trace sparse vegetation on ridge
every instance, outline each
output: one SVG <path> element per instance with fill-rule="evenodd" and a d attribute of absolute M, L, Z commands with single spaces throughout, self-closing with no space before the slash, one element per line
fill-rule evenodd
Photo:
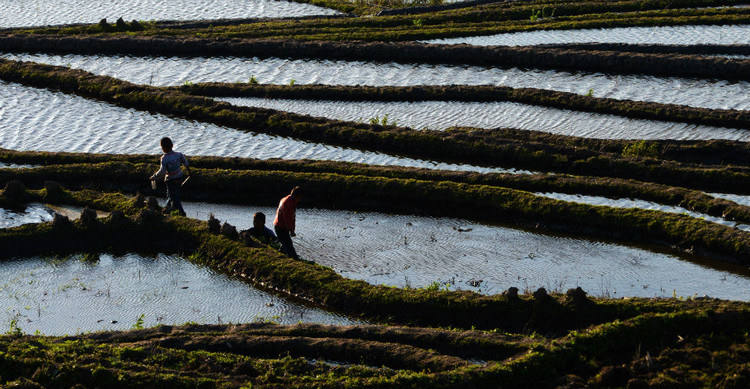
<path fill-rule="evenodd" d="M 308 196 L 317 206 L 358 210 L 373 210 L 403 213 L 415 213 L 472 218 L 476 220 L 496 222 L 510 222 L 596 237 L 615 238 L 633 242 L 647 242 L 720 258 L 727 258 L 740 263 L 750 263 L 750 233 L 685 215 L 638 209 L 624 209 L 575 203 L 551 199 L 508 188 L 439 181 L 358 176 L 329 173 L 300 173 L 273 171 L 210 171 L 193 168 L 197 172 L 191 184 L 199 192 L 198 200 L 216 202 L 273 204 L 290 188 L 302 182 L 312 194 Z M 139 177 L 146 177 L 149 165 L 134 166 L 123 163 L 110 163 L 97 166 L 71 166 L 57 169 L 56 177 L 64 177 L 70 185 L 77 186 L 76 181 L 85 182 L 87 187 L 106 191 L 138 188 Z M 16 194 L 0 196 L 0 204 L 38 199 L 44 195 L 18 189 L 11 192 Z M 256 187 L 266 188 L 260 193 L 249 195 Z M 78 170 L 77 174 L 65 174 L 64 170 Z M 111 178 L 112 172 L 117 172 L 117 180 Z M 76 205 L 84 200 L 72 199 Z"/>
<path fill-rule="evenodd" d="M 316 161 L 262 160 L 228 157 L 196 157 L 190 157 L 194 164 L 202 169 L 272 171 L 319 173 L 335 173 L 344 175 L 442 181 L 503 187 L 533 192 L 553 192 L 602 196 L 612 198 L 636 198 L 668 205 L 679 205 L 697 212 L 741 222 L 750 223 L 750 208 L 727 200 L 717 199 L 698 191 L 633 180 L 550 174 L 483 174 L 471 172 L 455 172 L 403 167 L 389 167 L 330 161 Z M 49 165 L 32 170 L 0 169 L 0 186 L 11 179 L 21 179 L 33 186 L 42 185 L 50 176 L 63 181 L 73 189 L 80 183 L 87 183 L 99 173 L 92 174 L 90 164 L 117 162 L 113 167 L 122 178 L 131 177 L 132 183 L 127 185 L 120 182 L 116 189 L 133 193 L 137 191 L 148 192 L 148 187 L 144 183 L 138 184 L 138 174 L 147 174 L 147 169 L 137 169 L 132 165 L 119 164 L 125 162 L 133 164 L 152 164 L 159 159 L 154 155 L 129 155 L 20 152 L 0 149 L 0 162 L 40 165 Z M 66 166 L 64 165 L 86 164 L 82 166 Z M 103 184 L 102 188 L 115 188 Z M 258 201 L 267 201 L 259 197 Z"/>

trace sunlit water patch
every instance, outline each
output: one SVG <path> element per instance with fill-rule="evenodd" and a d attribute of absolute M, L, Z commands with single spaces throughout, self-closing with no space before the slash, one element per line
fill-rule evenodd
<path fill-rule="evenodd" d="M 0 161 L 0 168 L 18 169 L 23 168 L 32 168 L 38 166 L 36 165 L 22 164 L 18 164 L 10 162 L 4 162 Z"/>
<path fill-rule="evenodd" d="M 174 20 L 239 19 L 246 18 L 332 15 L 340 13 L 334 10 L 290 1 L 256 0 L 192 0 L 188 3 L 178 0 L 109 0 L 87 1 L 55 0 L 2 0 L 0 4 L 0 27 L 14 27 L 37 26 L 82 23 L 93 24 L 106 17 L 111 24 L 120 16 L 127 21 Z"/>
<path fill-rule="evenodd" d="M 741 205 L 750 206 L 750 195 L 727 194 L 723 193 L 706 193 L 709 195 L 714 197 L 732 201 L 736 203 Z"/>
<path fill-rule="evenodd" d="M 634 208 L 659 211 L 672 213 L 683 214 L 696 218 L 702 219 L 731 227 L 736 227 L 746 231 L 750 231 L 750 225 L 739 223 L 722 218 L 708 215 L 693 211 L 677 206 L 665 205 L 643 200 L 626 198 L 614 199 L 598 196 L 581 195 L 577 194 L 551 193 L 535 193 L 538 195 L 559 200 L 574 202 L 599 206 L 606 206 L 618 208 Z"/>
<path fill-rule="evenodd" d="M 512 169 L 492 169 L 460 164 L 452 164 L 398 157 L 381 153 L 364 151 L 301 141 L 287 138 L 245 132 L 208 123 L 203 123 L 135 110 L 123 108 L 73 95 L 0 82 L 0 148 L 24 151 L 38 151 L 131 154 L 160 152 L 158 142 L 161 137 L 168 136 L 174 140 L 176 149 L 189 155 L 249 157 L 263 159 L 273 158 L 331 160 L 383 165 L 409 166 L 448 170 L 496 171 L 526 173 Z"/>
<path fill-rule="evenodd" d="M 750 274 L 745 267 L 728 265 L 723 270 L 691 262 L 677 256 L 616 244 L 576 238 L 545 235 L 501 226 L 487 225 L 459 219 L 392 215 L 368 212 L 337 211 L 301 208 L 297 212 L 297 236 L 293 241 L 301 257 L 332 268 L 345 277 L 364 280 L 372 284 L 418 287 L 425 287 L 438 283 L 442 288 L 471 290 L 486 294 L 498 294 L 510 287 L 531 290 L 541 287 L 551 290 L 564 291 L 579 286 L 592 295 L 615 297 L 633 296 L 660 297 L 706 295 L 729 299 L 750 300 Z M 271 221 L 276 208 L 260 206 L 239 206 L 197 203 L 184 203 L 188 216 L 206 220 L 211 212 L 220 220 L 244 229 L 251 227 L 253 212 L 262 211 Z"/>
<path fill-rule="evenodd" d="M 512 68 L 500 68 L 460 65 L 383 63 L 356 61 L 268 59 L 250 58 L 196 58 L 62 55 L 32 54 L 2 54 L 3 58 L 44 63 L 82 69 L 98 74 L 111 76 L 139 84 L 162 85 L 181 85 L 187 82 L 248 82 L 252 76 L 260 83 L 287 84 L 292 80 L 299 84 L 366 85 L 372 86 L 453 85 L 499 85 L 517 88 L 527 87 L 585 94 L 592 92 L 592 96 L 676 104 L 718 109 L 750 110 L 750 99 L 746 99 L 750 83 L 745 81 L 734 81 L 577 72 Z"/>
<path fill-rule="evenodd" d="M 245 283 L 172 255 L 160 255 L 149 257 L 133 254 L 119 256 L 103 254 L 95 261 L 83 260 L 82 256 L 59 258 L 37 257 L 0 261 L 0 301 L 2 325 L 9 329 L 12 319 L 26 333 L 39 332 L 50 335 L 57 335 L 106 330 L 126 330 L 138 325 L 151 326 L 160 324 L 209 323 L 242 323 L 267 320 L 285 324 L 304 322 L 335 324 L 353 324 L 357 322 L 343 316 L 302 305 L 253 288 Z"/>
<path fill-rule="evenodd" d="M 420 129 L 442 130 L 454 126 L 463 126 L 485 128 L 513 128 L 548 132 L 558 134 L 583 137 L 615 139 L 675 139 L 679 140 L 708 139 L 750 140 L 750 131 L 690 124 L 625 118 L 619 116 L 575 111 L 537 106 L 511 102 L 455 102 L 433 101 L 409 102 L 360 102 L 250 98 L 223 98 L 219 99 L 240 106 L 261 107 L 333 119 L 364 122 L 377 121 Z"/>
<path fill-rule="evenodd" d="M 482 36 L 450 38 L 427 40 L 426 43 L 447 44 L 466 44 L 484 46 L 524 46 L 550 44 L 585 43 L 618 43 L 641 44 L 680 45 L 695 45 L 704 44 L 719 45 L 750 44 L 750 25 L 687 25 L 685 26 L 634 27 L 624 27 L 600 29 L 552 30 L 544 30 L 510 33 Z"/>
<path fill-rule="evenodd" d="M 54 213 L 50 208 L 38 203 L 33 203 L 27 205 L 20 209 L 10 209 L 0 208 L 0 228 L 7 228 L 19 226 L 25 224 L 46 222 L 53 220 Z"/>

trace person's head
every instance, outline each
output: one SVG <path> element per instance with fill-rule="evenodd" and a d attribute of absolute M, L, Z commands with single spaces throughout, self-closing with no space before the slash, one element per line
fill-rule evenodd
<path fill-rule="evenodd" d="M 266 217 L 264 213 L 260 212 L 256 212 L 253 217 L 253 227 L 257 229 L 262 229 L 264 226 L 266 221 Z"/>
<path fill-rule="evenodd" d="M 291 197 L 297 201 L 300 201 L 302 198 L 304 194 L 304 193 L 303 189 L 299 186 L 295 186 L 291 191 Z"/>
<path fill-rule="evenodd" d="M 173 147 L 173 143 L 169 137 L 163 137 L 160 142 L 161 147 L 163 151 L 163 152 L 167 153 L 172 151 Z"/>

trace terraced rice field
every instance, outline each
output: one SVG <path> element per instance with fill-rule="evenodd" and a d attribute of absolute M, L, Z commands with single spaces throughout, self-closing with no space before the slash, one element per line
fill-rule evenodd
<path fill-rule="evenodd" d="M 750 148 L 748 8 L 735 1 L 619 2 L 525 2 L 416 4 L 333 1 L 293 2 L 143 2 L 55 5 L 25 0 L 0 5 L 0 214 L 0 303 L 7 314 L 0 316 L 1 385 L 204 387 L 744 387 L 750 382 L 747 329 L 750 295 Z M 241 233 L 251 226 L 253 212 L 262 211 L 272 220 L 278 201 L 298 184 L 308 193 L 297 212 L 297 261 Z M 157 167 L 159 138 L 169 136 L 190 161 L 193 174 L 183 190 L 187 217 L 162 213 L 164 188 L 152 189 L 147 179 Z"/>

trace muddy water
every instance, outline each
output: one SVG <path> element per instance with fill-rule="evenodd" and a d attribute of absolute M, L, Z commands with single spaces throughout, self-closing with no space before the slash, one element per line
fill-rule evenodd
<path fill-rule="evenodd" d="M 242 323 L 267 320 L 285 324 L 308 322 L 347 325 L 357 322 L 343 316 L 308 307 L 253 288 L 244 283 L 172 255 L 145 256 L 130 254 L 118 256 L 103 253 L 97 261 L 84 261 L 81 256 L 58 258 L 34 257 L 0 261 L 0 306 L 3 312 L 0 316 L 0 327 L 8 329 L 13 318 L 25 333 L 39 332 L 50 335 L 58 335 L 107 330 L 124 330 L 132 328 L 141 316 L 143 325 L 198 323 Z"/>
<path fill-rule="evenodd" d="M 574 202 L 592 205 L 613 207 L 620 208 L 635 208 L 681 214 L 685 214 L 692 217 L 702 219 L 731 227 L 735 227 L 746 231 L 750 231 L 750 225 L 739 223 L 722 218 L 696 212 L 680 207 L 660 204 L 648 201 L 627 198 L 615 199 L 610 199 L 605 197 L 573 194 L 553 193 L 534 193 L 541 196 L 560 200 Z"/>
<path fill-rule="evenodd" d="M 287 17 L 337 14 L 337 11 L 316 6 L 288 1 L 258 0 L 192 0 L 188 2 L 177 0 L 109 0 L 87 1 L 55 0 L 2 0 L 0 4 L 0 28 L 7 27 L 39 26 L 78 23 L 96 24 L 104 17 L 112 24 L 119 16 L 129 22 L 133 20 L 145 21 L 156 20 L 198 20 L 231 18 L 235 19 L 269 17 Z"/>
<path fill-rule="evenodd" d="M 248 98 L 220 98 L 234 105 L 261 107 L 333 119 L 364 122 L 374 119 L 418 129 L 442 130 L 454 126 L 463 126 L 485 128 L 512 128 L 541 131 L 558 134 L 595 138 L 620 139 L 724 139 L 744 141 L 750 141 L 750 131 L 682 123 L 632 119 L 617 116 L 558 109 L 511 102 L 494 102 L 490 103 L 429 101 L 415 102 L 361 102 Z"/>
<path fill-rule="evenodd" d="M 533 290 L 539 287 L 560 291 L 579 286 L 592 295 L 615 297 L 634 296 L 708 296 L 750 301 L 750 272 L 740 266 L 714 268 L 673 255 L 605 242 L 568 237 L 544 235 L 502 226 L 487 225 L 459 219 L 390 215 L 368 212 L 362 213 L 301 208 L 297 214 L 297 237 L 293 240 L 300 256 L 330 267 L 346 277 L 364 280 L 373 284 L 418 287 L 425 287 L 437 282 L 452 290 L 461 289 L 487 294 L 500 293 L 510 287 Z M 185 203 L 188 216 L 207 220 L 210 212 L 222 221 L 247 230 L 251 225 L 253 212 L 262 211 L 271 220 L 276 209 L 272 207 L 235 206 L 199 203 Z"/>
<path fill-rule="evenodd" d="M 750 44 L 750 25 L 690 25 L 688 26 L 629 27 L 601 29 L 549 30 L 522 32 L 470 37 L 450 38 L 429 40 L 424 42 L 440 44 L 459 44 L 463 43 L 484 46 L 523 46 L 549 44 L 584 43 L 596 42 L 601 43 L 653 44 L 670 45 L 695 45 L 704 44 L 719 45 Z"/>
<path fill-rule="evenodd" d="M 51 221 L 53 218 L 53 211 L 42 204 L 32 203 L 20 209 L 10 209 L 0 208 L 0 228 L 7 228 L 19 226 L 25 224 L 37 223 Z"/>
<path fill-rule="evenodd" d="M 735 82 L 716 80 L 593 73 L 511 68 L 506 69 L 459 65 L 380 63 L 355 61 L 267 59 L 249 58 L 193 58 L 20 54 L 3 54 L 4 58 L 45 63 L 83 69 L 96 74 L 108 75 L 140 84 L 163 85 L 181 85 L 187 82 L 247 82 L 253 75 L 259 83 L 288 84 L 292 79 L 298 84 L 366 85 L 378 86 L 441 85 L 500 85 L 519 88 L 528 87 L 586 94 L 590 91 L 597 97 L 678 104 L 705 108 L 750 110 L 750 101 L 747 97 L 750 82 Z"/>
<path fill-rule="evenodd" d="M 169 136 L 174 140 L 176 149 L 189 155 L 238 156 L 236 157 L 332 160 L 384 165 L 414 166 L 437 169 L 454 170 L 525 172 L 512 169 L 490 169 L 468 165 L 452 164 L 398 157 L 386 154 L 300 141 L 288 138 L 245 132 L 212 124 L 186 120 L 131 109 L 127 109 L 73 95 L 0 82 L 0 148 L 24 151 L 63 151 L 70 152 L 132 154 L 160 152 L 158 144 L 160 137 Z"/>

